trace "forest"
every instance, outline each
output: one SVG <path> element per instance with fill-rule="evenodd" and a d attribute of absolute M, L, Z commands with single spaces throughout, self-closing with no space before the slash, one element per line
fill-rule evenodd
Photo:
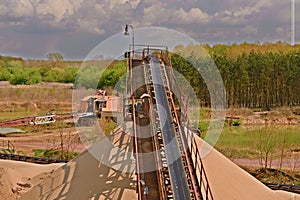
<path fill-rule="evenodd" d="M 262 44 L 249 44 L 245 43 L 238 45 L 217 45 L 212 47 L 204 46 L 216 65 L 222 77 L 226 92 L 226 103 L 228 107 L 237 107 L 258 108 L 264 110 L 268 110 L 273 107 L 290 106 L 300 106 L 300 46 L 293 46 L 280 42 L 275 44 L 270 43 Z M 201 106 L 210 106 L 210 101 L 209 92 L 203 79 L 194 67 L 189 62 L 185 61 L 177 54 L 172 54 L 172 66 L 187 79 L 193 88 L 196 94 L 200 99 Z M 177 47 L 184 51 L 188 51 L 193 60 L 193 51 L 196 47 L 191 45 L 186 47 Z M 208 60 L 204 58 L 198 62 L 203 65 L 207 65 Z"/>
<path fill-rule="evenodd" d="M 257 43 L 251 44 L 247 43 L 235 44 L 221 44 L 210 46 L 206 44 L 200 46 L 208 52 L 221 74 L 226 91 L 226 102 L 228 107 L 239 107 L 256 108 L 267 110 L 273 107 L 290 106 L 300 106 L 300 45 L 291 45 L 281 42 L 275 43 Z M 74 83 L 78 71 L 81 65 L 81 61 L 64 61 L 62 56 L 57 53 L 47 55 L 49 60 L 24 60 L 21 58 L 16 58 L 0 56 L 0 81 L 8 81 L 12 84 L 34 84 L 44 82 L 51 82 Z M 113 62 L 113 66 L 108 67 L 105 71 L 99 71 L 97 66 L 91 66 L 78 75 L 77 86 L 90 87 L 95 84 L 90 81 L 98 81 L 98 87 L 111 86 L 113 87 L 126 72 L 126 61 L 120 61 L 118 62 Z M 209 92 L 202 77 L 189 62 L 177 54 L 173 53 L 171 58 L 173 68 L 183 75 L 187 79 L 197 95 L 202 106 L 210 106 L 210 99 Z M 197 59 L 192 57 L 197 46 L 193 45 L 186 46 L 178 46 L 176 50 L 187 51 L 190 55 L 191 59 Z M 198 62 L 203 65 L 208 61 L 204 59 Z M 93 77 L 89 77 L 92 73 Z"/>

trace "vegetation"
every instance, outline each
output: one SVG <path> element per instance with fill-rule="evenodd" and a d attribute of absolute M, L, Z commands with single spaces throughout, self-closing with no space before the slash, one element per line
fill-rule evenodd
<path fill-rule="evenodd" d="M 300 89 L 299 85 L 300 75 L 300 46 L 291 46 L 280 42 L 275 44 L 268 43 L 264 44 L 249 44 L 245 43 L 240 45 L 216 45 L 212 47 L 205 46 L 219 70 L 223 79 L 224 84 L 226 91 L 226 102 L 228 107 L 236 107 L 259 108 L 263 110 L 268 110 L 273 107 L 286 106 L 291 106 L 300 105 Z M 188 62 L 177 54 L 173 54 L 172 59 L 173 67 L 187 79 L 193 88 L 196 94 L 200 98 L 201 106 L 210 106 L 210 100 L 209 92 L 203 79 L 194 67 Z M 186 51 L 189 56 L 188 60 L 192 60 L 203 68 L 211 64 L 208 57 L 197 57 L 195 51 L 197 51 L 197 46 L 193 45 L 189 45 L 186 47 L 177 47 L 178 52 Z"/>
<path fill-rule="evenodd" d="M 300 153 L 297 158 L 295 153 L 294 155 L 292 151 L 297 151 L 299 147 L 300 135 L 300 126 L 284 126 L 276 125 L 274 126 L 250 127 L 225 127 L 217 142 L 216 147 L 219 150 L 231 159 L 242 158 L 246 158 L 258 160 L 261 167 L 261 169 L 265 169 L 270 168 L 275 160 L 279 161 L 278 169 L 281 170 L 283 160 L 288 159 L 297 162 L 300 158 Z M 293 163 L 290 163 L 290 170 L 295 170 L 298 166 L 293 165 Z"/>
<path fill-rule="evenodd" d="M 111 134 L 111 132 L 115 130 L 117 127 L 116 121 L 115 123 L 113 120 L 109 119 L 104 119 L 102 118 L 98 120 L 100 126 L 103 132 L 107 135 Z"/>
<path fill-rule="evenodd" d="M 267 168 L 269 169 L 263 170 L 258 168 L 250 167 L 244 167 L 244 169 L 256 178 L 262 182 L 267 182 L 281 184 L 289 184 L 300 185 L 300 176 L 298 171 L 282 170 L 273 169 Z"/>
<path fill-rule="evenodd" d="M 57 149 L 52 150 L 40 149 L 34 149 L 31 151 L 35 154 L 33 156 L 37 157 L 46 158 L 60 159 L 65 160 L 70 160 L 76 157 L 76 156 L 80 154 L 77 152 L 62 151 Z"/>
<path fill-rule="evenodd" d="M 23 84 L 27 85 L 31 84 L 35 84 L 43 82 L 50 82 L 73 83 L 74 81 L 80 64 L 76 61 L 72 62 L 68 61 L 63 61 L 61 57 L 55 53 L 48 56 L 50 61 L 40 60 L 42 61 L 33 60 L 29 60 L 25 61 L 20 58 L 15 58 L 0 56 L 0 81 L 8 81 L 12 84 L 16 85 L 17 84 Z"/>
<path fill-rule="evenodd" d="M 125 76 L 124 76 L 126 72 L 126 62 L 122 61 L 121 62 L 117 62 L 112 64 L 112 66 L 106 69 L 103 73 L 98 83 L 98 88 L 113 87 L 117 87 L 124 88 L 125 86 Z"/>

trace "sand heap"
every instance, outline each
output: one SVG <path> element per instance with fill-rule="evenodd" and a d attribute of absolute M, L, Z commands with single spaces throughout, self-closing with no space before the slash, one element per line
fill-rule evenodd
<path fill-rule="evenodd" d="M 26 193 L 21 196 L 20 200 L 60 199 L 78 199 L 82 200 L 93 199 L 137 199 L 136 188 L 136 181 L 134 171 L 135 162 L 133 157 L 129 154 L 124 153 L 125 149 L 130 152 L 132 147 L 131 138 L 118 129 L 117 131 L 108 138 L 108 137 L 98 142 L 85 151 L 76 158 L 55 171 L 52 175 L 35 186 Z"/>
<path fill-rule="evenodd" d="M 209 183 L 214 199 L 219 200 L 300 200 L 300 195 L 294 194 L 289 192 L 281 191 L 274 191 L 269 188 L 249 174 L 219 152 L 205 143 L 203 141 L 201 138 L 197 137 L 197 141 L 198 147 L 202 147 L 202 153 L 206 155 L 202 159 Z M 207 151 L 205 150 L 210 149 Z"/>
<path fill-rule="evenodd" d="M 0 199 L 10 200 L 11 199 L 15 199 L 21 195 L 26 192 L 32 187 L 48 177 L 56 170 L 64 164 L 53 164 L 45 165 L 35 164 L 23 162 L 6 160 L 0 160 Z"/>

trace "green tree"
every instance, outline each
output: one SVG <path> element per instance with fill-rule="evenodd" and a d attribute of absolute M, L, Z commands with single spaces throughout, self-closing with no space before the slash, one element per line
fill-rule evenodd
<path fill-rule="evenodd" d="M 10 79 L 11 75 L 10 71 L 6 68 L 4 67 L 0 67 L 0 81 L 8 81 Z"/>
<path fill-rule="evenodd" d="M 125 78 L 126 68 L 126 64 L 124 61 L 120 61 L 116 63 L 114 63 L 104 71 L 99 80 L 98 84 L 98 88 L 111 87 L 119 87 L 119 89 L 123 89 L 125 86 Z"/>
<path fill-rule="evenodd" d="M 74 85 L 76 87 L 82 87 L 95 89 L 97 86 L 102 73 L 103 73 L 103 69 L 102 71 L 99 67 L 93 66 L 87 66 L 83 68 L 81 68 L 79 69 Z"/>

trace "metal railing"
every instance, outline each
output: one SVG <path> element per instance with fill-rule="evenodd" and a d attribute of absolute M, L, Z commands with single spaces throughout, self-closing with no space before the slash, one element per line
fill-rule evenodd
<path fill-rule="evenodd" d="M 6 152 L 10 153 L 14 153 L 14 146 L 10 140 L 1 140 L 0 143 L 0 150 L 1 150 L 6 153 Z"/>
<path fill-rule="evenodd" d="M 140 171 L 140 164 L 139 155 L 139 151 L 138 144 L 139 146 L 138 139 L 136 124 L 136 117 L 135 108 L 136 107 L 132 106 L 133 126 L 134 136 L 134 150 L 136 157 L 135 155 L 136 163 L 136 167 L 137 183 L 136 182 L 137 186 L 138 199 L 141 200 L 142 198 L 142 193 Z M 136 104 L 135 103 L 135 100 L 133 96 L 132 98 L 132 105 Z"/>
<path fill-rule="evenodd" d="M 213 200 L 213 197 L 211 189 L 209 185 L 207 174 L 206 174 L 202 160 L 198 147 L 196 140 L 194 136 L 192 136 L 192 138 L 190 146 L 190 151 L 192 158 L 194 167 L 195 167 L 196 176 L 199 182 L 199 185 L 203 200 Z M 187 132 L 191 132 L 187 129 L 186 128 Z M 195 134 L 193 133 L 188 133 L 191 134 Z"/>
<path fill-rule="evenodd" d="M 0 153 L 0 159 L 11 160 L 21 161 L 34 163 L 41 164 L 59 163 L 64 163 L 68 162 L 67 160 L 63 160 L 50 158 L 42 158 L 38 157 L 26 156 L 14 154 L 6 154 Z"/>
<path fill-rule="evenodd" d="M 165 68 L 165 66 L 161 66 L 162 72 L 163 72 L 163 76 L 165 79 L 165 83 L 167 88 L 169 92 L 168 91 L 169 96 L 168 97 L 171 110 L 173 117 L 175 120 L 174 125 L 176 126 L 177 132 L 176 130 L 178 142 L 180 144 L 180 148 L 182 148 L 181 152 L 182 150 L 183 157 L 185 157 L 184 162 L 186 162 L 185 168 L 186 167 L 188 171 L 187 174 L 188 177 L 191 181 L 190 187 L 193 192 L 192 197 L 196 199 L 201 199 L 201 193 L 198 187 L 198 182 L 193 171 L 194 171 L 194 167 L 192 163 L 188 150 L 189 151 L 187 144 L 187 138 L 184 137 L 184 134 L 181 126 L 179 120 L 176 110 L 174 101 L 173 99 L 171 90 L 169 82 Z"/>
<path fill-rule="evenodd" d="M 198 185 L 201 195 L 201 199 L 209 200 L 213 200 L 213 196 L 204 167 L 198 148 L 195 137 L 193 132 L 189 131 L 188 128 L 185 130 L 179 125 L 179 132 L 181 139 L 183 143 L 183 147 L 186 154 L 187 161 L 189 166 L 191 165 L 194 169 L 194 173 L 195 174 L 191 173 L 193 185 L 197 188 Z M 170 91 L 175 90 L 181 95 L 185 96 L 181 91 L 178 85 L 173 71 L 171 59 L 169 54 L 166 54 L 165 58 L 170 68 L 170 73 L 167 73 L 165 67 L 163 68 L 166 78 L 166 83 L 167 87 Z M 185 103 L 181 103 L 182 107 L 181 108 L 182 114 L 187 122 L 187 126 L 189 125 L 189 121 L 187 117 L 187 108 Z M 179 119 L 175 109 L 175 105 L 170 92 L 171 106 L 174 110 L 174 116 L 179 123 Z M 196 193 L 196 198 L 198 196 Z M 197 192 L 197 190 L 194 191 Z"/>

